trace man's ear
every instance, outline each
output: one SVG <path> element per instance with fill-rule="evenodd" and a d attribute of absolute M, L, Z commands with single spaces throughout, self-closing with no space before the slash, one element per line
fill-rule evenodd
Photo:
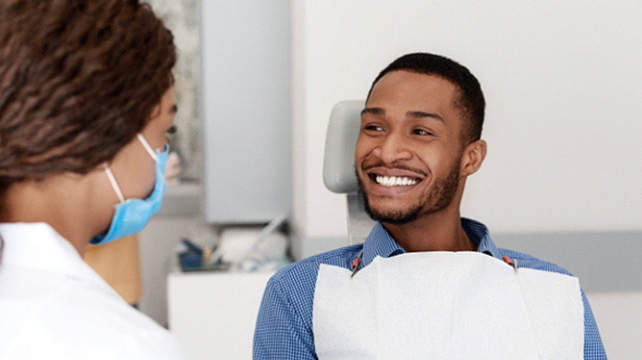
<path fill-rule="evenodd" d="M 464 150 L 461 160 L 460 175 L 466 177 L 473 174 L 478 171 L 482 164 L 485 158 L 487 151 L 487 143 L 483 140 L 477 140 L 468 145 Z"/>

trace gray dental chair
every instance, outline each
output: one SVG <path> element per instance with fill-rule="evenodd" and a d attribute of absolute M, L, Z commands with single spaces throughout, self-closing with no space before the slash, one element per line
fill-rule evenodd
<path fill-rule="evenodd" d="M 360 127 L 360 112 L 364 107 L 365 101 L 343 101 L 336 104 L 332 110 L 327 132 L 324 156 L 323 178 L 326 188 L 335 193 L 347 193 L 348 215 L 348 231 L 350 244 L 363 243 L 375 223 L 365 212 L 364 205 L 358 191 L 358 182 L 355 172 L 354 155 L 356 142 Z"/>

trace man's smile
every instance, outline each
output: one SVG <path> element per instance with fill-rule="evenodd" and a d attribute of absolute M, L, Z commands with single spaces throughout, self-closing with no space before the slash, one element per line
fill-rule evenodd
<path fill-rule="evenodd" d="M 372 191 L 376 193 L 382 193 L 390 195 L 409 191 L 413 189 L 426 178 L 425 173 L 415 170 L 395 168 L 379 167 L 370 167 L 368 170 L 364 172 L 370 181 Z"/>
<path fill-rule="evenodd" d="M 384 176 L 378 175 L 373 174 L 375 182 L 380 185 L 388 187 L 393 186 L 407 186 L 414 185 L 418 182 L 416 179 L 407 177 L 388 176 Z"/>

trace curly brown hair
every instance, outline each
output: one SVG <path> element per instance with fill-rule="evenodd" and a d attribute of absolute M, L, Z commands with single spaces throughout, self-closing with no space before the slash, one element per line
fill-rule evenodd
<path fill-rule="evenodd" d="M 0 6 L 0 196 L 11 184 L 22 181 L 39 180 L 51 175 L 66 172 L 86 174 L 101 163 L 109 160 L 139 132 L 143 129 L 150 119 L 152 110 L 172 83 L 171 71 L 177 58 L 172 34 L 155 15 L 148 4 L 140 4 L 138 0 L 1 0 Z"/>

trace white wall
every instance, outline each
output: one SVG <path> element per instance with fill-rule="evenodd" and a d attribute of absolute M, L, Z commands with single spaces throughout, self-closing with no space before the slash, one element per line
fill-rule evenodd
<path fill-rule="evenodd" d="M 642 292 L 618 292 L 596 293 L 587 293 L 588 299 L 592 307 L 604 346 L 610 359 L 639 359 L 642 352 L 642 342 L 639 341 L 642 334 Z"/>
<path fill-rule="evenodd" d="M 424 51 L 447 55 L 467 66 L 480 80 L 488 102 L 484 137 L 489 143 L 489 154 L 481 171 L 470 179 L 463 206 L 463 214 L 483 221 L 495 232 L 642 230 L 642 160 L 642 141 L 637 140 L 642 131 L 642 99 L 640 66 L 642 59 L 642 2 L 435 2 L 421 1 L 293 1 L 293 61 L 295 224 L 301 238 L 334 238 L 346 235 L 345 197 L 330 193 L 321 182 L 324 139 L 330 109 L 336 102 L 348 99 L 363 99 L 377 73 L 396 57 L 409 52 Z"/>

